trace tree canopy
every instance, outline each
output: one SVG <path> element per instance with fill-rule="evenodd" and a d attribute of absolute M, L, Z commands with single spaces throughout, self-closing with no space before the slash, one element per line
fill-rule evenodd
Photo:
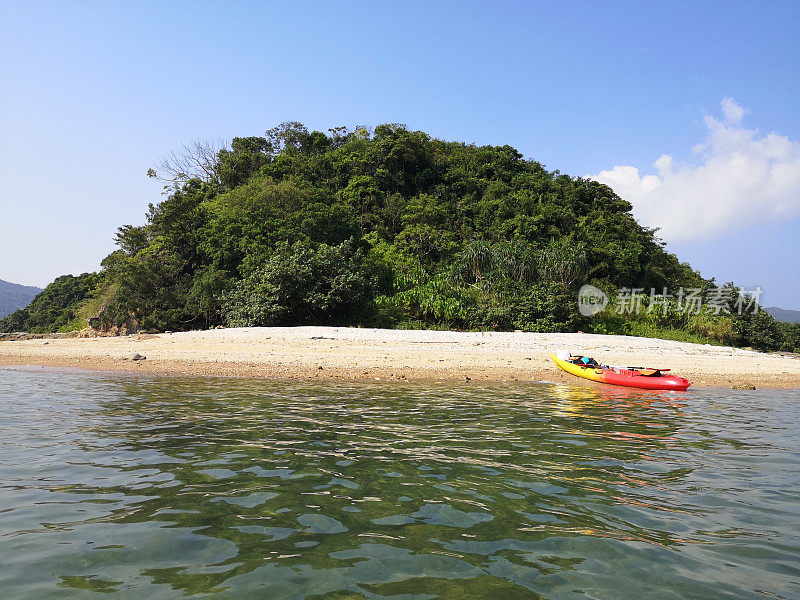
<path fill-rule="evenodd" d="M 568 299 L 577 283 L 589 281 L 608 286 L 654 287 L 703 283 L 698 274 L 664 250 L 654 231 L 639 226 L 630 213 L 631 206 L 607 187 L 593 181 L 552 172 L 508 146 L 480 146 L 439 140 L 396 124 L 384 124 L 373 129 L 311 131 L 293 121 L 269 130 L 263 137 L 238 138 L 213 152 L 204 144 L 186 147 L 150 174 L 171 182 L 170 195 L 149 209 L 145 226 L 122 226 L 115 237 L 120 249 L 103 261 L 104 274 L 120 286 L 104 314 L 105 320 L 156 329 L 182 329 L 232 324 L 247 325 L 321 323 L 441 326 L 472 328 L 572 329 L 580 321 Z"/>

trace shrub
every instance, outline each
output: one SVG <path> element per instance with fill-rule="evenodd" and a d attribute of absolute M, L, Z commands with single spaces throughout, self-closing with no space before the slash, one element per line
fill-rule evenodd
<path fill-rule="evenodd" d="M 313 324 L 354 323 L 367 317 L 375 279 L 365 266 L 363 254 L 351 241 L 335 246 L 321 244 L 315 248 L 298 242 L 292 245 L 282 244 L 263 266 L 241 281 L 224 298 L 222 310 L 229 326 L 267 326 Z"/>
<path fill-rule="evenodd" d="M 736 321 L 736 328 L 739 338 L 740 345 L 747 346 L 763 351 L 773 351 L 780 350 L 783 345 L 782 333 L 778 323 L 775 319 L 763 310 L 759 310 L 755 313 L 747 312 L 743 313 Z"/>

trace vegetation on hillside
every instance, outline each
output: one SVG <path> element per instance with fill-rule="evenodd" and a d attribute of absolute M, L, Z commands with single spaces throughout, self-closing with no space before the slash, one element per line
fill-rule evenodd
<path fill-rule="evenodd" d="M 676 300 L 639 294 L 636 301 L 641 307 L 637 313 L 620 312 L 618 303 L 612 303 L 606 310 L 591 318 L 587 331 L 600 333 L 641 336 L 699 343 L 719 344 L 748 347 L 763 351 L 800 352 L 800 324 L 778 322 L 757 304 L 749 305 L 750 298 L 741 294 L 740 289 L 729 283 L 719 287 L 710 287 L 707 294 L 718 296 L 716 307 L 708 303 L 689 311 Z"/>
<path fill-rule="evenodd" d="M 66 275 L 60 276 L 37 295 L 27 306 L 0 319 L 0 332 L 26 331 L 33 333 L 49 333 L 72 328 L 85 326 L 85 322 L 81 324 L 74 323 L 83 302 L 89 298 L 93 283 L 97 280 L 98 276 L 94 274 L 85 273 L 78 276 Z"/>
<path fill-rule="evenodd" d="M 478 146 L 438 140 L 399 125 L 385 124 L 373 129 L 309 131 L 299 123 L 285 123 L 261 137 L 235 138 L 229 147 L 218 149 L 199 144 L 171 157 L 149 175 L 168 182 L 166 199 L 148 208 L 146 225 L 120 227 L 115 237 L 119 249 L 104 259 L 101 272 L 86 281 L 85 297 L 64 296 L 65 306 L 93 304 L 101 326 L 154 330 L 175 330 L 227 326 L 324 324 L 541 331 L 603 330 L 632 333 L 678 331 L 713 341 L 750 344 L 764 330 L 763 316 L 712 323 L 649 322 L 638 317 L 587 319 L 577 313 L 577 287 L 588 282 L 612 293 L 619 288 L 714 288 L 714 284 L 666 251 L 653 230 L 639 226 L 631 215 L 631 205 L 600 183 L 551 171 L 508 146 Z M 62 318 L 34 311 L 0 320 L 0 330 L 58 328 L 74 321 L 76 311 Z"/>

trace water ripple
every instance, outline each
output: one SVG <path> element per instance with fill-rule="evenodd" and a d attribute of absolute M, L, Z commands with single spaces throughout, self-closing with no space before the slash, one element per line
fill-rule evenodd
<path fill-rule="evenodd" d="M 708 390 L 679 395 L 561 385 L 476 386 L 320 385 L 229 380 L 119 378 L 69 373 L 28 373 L 0 370 L 0 586 L 5 598 L 78 596 L 112 592 L 119 597 L 171 597 L 196 594 L 224 597 L 309 598 L 705 598 L 800 597 L 800 423 L 797 392 L 737 392 Z"/>

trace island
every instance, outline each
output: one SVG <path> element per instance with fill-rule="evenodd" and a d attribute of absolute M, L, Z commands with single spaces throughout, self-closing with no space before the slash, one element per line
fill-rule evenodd
<path fill-rule="evenodd" d="M 33 364 L 174 373 L 259 376 L 289 378 L 498 381 L 569 381 L 549 363 L 549 353 L 561 348 L 587 353 L 604 362 L 672 369 L 701 385 L 797 386 L 800 323 L 780 323 L 759 306 L 757 293 L 704 276 L 668 251 L 655 230 L 641 226 L 632 216 L 631 205 L 604 184 L 550 170 L 509 146 L 485 146 L 440 140 L 398 124 L 310 131 L 302 124 L 288 121 L 259 136 L 236 138 L 224 145 L 196 144 L 184 147 L 147 173 L 165 184 L 163 200 L 149 205 L 145 224 L 119 226 L 115 238 L 118 248 L 104 259 L 99 272 L 60 276 L 24 307 L 0 319 L 0 363 L 7 365 Z"/>

